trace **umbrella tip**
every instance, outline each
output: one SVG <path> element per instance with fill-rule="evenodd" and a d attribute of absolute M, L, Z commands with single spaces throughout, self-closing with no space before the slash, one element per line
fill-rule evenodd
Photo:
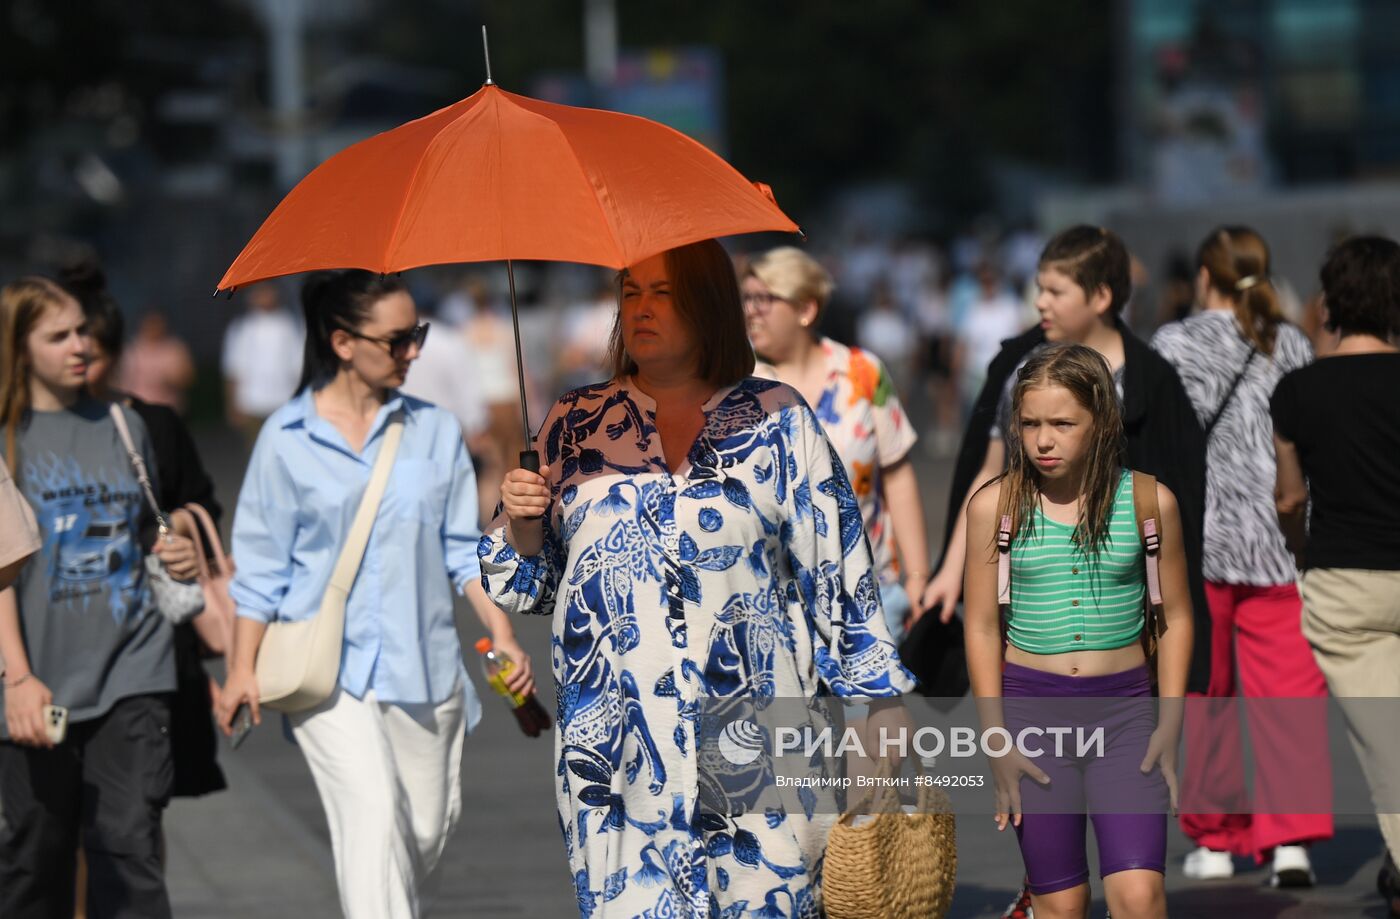
<path fill-rule="evenodd" d="M 481 30 L 486 73 L 485 86 L 495 85 L 491 73 L 491 65 L 487 29 L 486 25 L 482 25 Z"/>
<path fill-rule="evenodd" d="M 220 288 L 216 287 L 216 288 L 212 295 L 212 298 L 217 298 L 220 292 Z"/>
<path fill-rule="evenodd" d="M 805 243 L 809 240 L 807 235 L 800 226 L 796 228 L 796 232 L 801 242 Z"/>

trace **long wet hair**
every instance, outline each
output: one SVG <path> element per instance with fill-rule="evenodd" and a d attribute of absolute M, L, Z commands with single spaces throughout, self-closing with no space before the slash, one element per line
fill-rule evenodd
<path fill-rule="evenodd" d="M 302 374 L 297 389 L 298 394 L 308 388 L 319 389 L 334 379 L 342 364 L 331 343 L 331 336 L 337 329 L 355 333 L 368 321 L 374 304 L 383 298 L 407 289 L 399 280 L 378 275 L 359 269 L 337 271 L 322 271 L 311 274 L 304 283 L 301 292 L 306 331 Z"/>
<path fill-rule="evenodd" d="M 1230 302 L 1240 331 L 1253 346 L 1266 355 L 1273 355 L 1279 326 L 1284 320 L 1277 293 L 1270 278 L 1269 250 L 1263 238 L 1252 229 L 1242 226 L 1221 226 L 1207 236 L 1198 249 L 1197 265 L 1206 270 L 1210 286 Z"/>
<path fill-rule="evenodd" d="M 28 275 L 7 284 L 0 292 L 0 423 L 4 429 L 6 464 L 13 477 L 17 468 L 17 434 L 20 423 L 30 407 L 28 337 L 46 310 L 61 305 L 71 297 L 59 284 L 44 276 Z"/>
<path fill-rule="evenodd" d="M 1010 514 L 1012 534 L 1034 533 L 1034 512 L 1039 504 L 1042 481 L 1019 437 L 1020 413 L 1026 393 L 1033 389 L 1061 386 L 1092 416 L 1088 451 L 1082 461 L 1081 497 L 1079 519 L 1073 532 L 1073 542 L 1086 554 L 1096 554 L 1108 537 L 1109 523 L 1124 462 L 1124 434 L 1120 407 L 1108 363 L 1097 351 L 1083 345 L 1056 342 L 1037 352 L 1020 370 L 1012 394 L 1011 425 L 1018 434 L 1014 448 L 1008 451 L 1008 467 L 1002 478 L 998 516 Z"/>

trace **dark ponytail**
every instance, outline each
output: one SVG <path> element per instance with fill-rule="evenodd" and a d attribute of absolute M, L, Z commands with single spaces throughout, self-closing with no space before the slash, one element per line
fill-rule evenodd
<path fill-rule="evenodd" d="M 1206 269 L 1210 286 L 1231 302 L 1240 331 L 1253 346 L 1266 355 L 1272 355 L 1276 344 L 1278 326 L 1285 320 L 1270 276 L 1269 251 L 1264 239 L 1252 229 L 1242 226 L 1225 226 L 1216 229 L 1203 241 L 1198 251 L 1197 265 Z"/>
<path fill-rule="evenodd" d="M 308 388 L 318 389 L 331 381 L 340 370 L 341 362 L 331 345 L 331 337 L 335 330 L 358 331 L 368 319 L 373 305 L 382 298 L 407 289 L 396 279 L 383 277 L 364 270 L 353 269 L 341 271 L 322 271 L 311 274 L 304 282 L 301 293 L 306 331 L 303 367 L 298 393 Z"/>
<path fill-rule="evenodd" d="M 88 258 L 66 267 L 60 272 L 57 280 L 78 302 L 83 310 L 89 333 L 114 365 L 120 359 L 125 341 L 124 315 L 108 289 L 105 275 L 98 263 Z"/>

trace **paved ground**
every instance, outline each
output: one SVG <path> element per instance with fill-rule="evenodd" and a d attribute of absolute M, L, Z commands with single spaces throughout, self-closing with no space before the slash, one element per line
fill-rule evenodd
<path fill-rule="evenodd" d="M 298 751 L 283 739 L 274 723 L 266 723 L 239 752 L 222 755 L 232 789 L 205 799 L 174 802 L 165 819 L 170 847 L 168 877 L 176 914 L 181 919 L 243 919 L 247 917 L 326 919 L 339 916 L 326 827 L 313 784 Z M 503 707 L 488 695 L 484 723 L 467 742 L 464 760 L 464 820 L 444 855 L 434 915 L 444 917 L 568 917 L 576 914 L 554 810 L 550 739 L 525 739 Z M 1342 818 L 1335 839 L 1314 851 L 1319 886 L 1304 892 L 1274 892 L 1263 886 L 1266 872 L 1238 863 L 1241 873 L 1229 882 L 1193 883 L 1181 877 L 1178 865 L 1188 846 L 1179 833 L 1172 831 L 1168 885 L 1172 916 L 1233 919 L 1385 919 L 1373 887 L 1382 844 L 1373 819 Z M 1020 861 L 1012 836 L 997 834 L 990 817 L 968 816 L 959 825 L 959 882 L 951 916 L 963 919 L 1000 916 L 1019 879 Z M 225 434 L 211 431 L 199 439 L 230 514 L 241 474 L 239 446 Z M 920 458 L 921 481 L 926 482 L 926 503 L 941 515 L 949 467 L 945 462 Z M 527 619 L 517 625 L 524 645 L 537 662 L 547 661 L 548 624 Z M 458 611 L 465 647 L 481 633 L 475 619 Z M 1099 901 L 1091 915 L 1101 917 L 1105 909 Z M 552 698 L 552 689 L 544 686 L 541 697 Z"/>

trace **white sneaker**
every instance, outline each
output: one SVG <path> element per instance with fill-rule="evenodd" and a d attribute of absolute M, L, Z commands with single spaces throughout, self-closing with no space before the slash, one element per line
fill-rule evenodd
<path fill-rule="evenodd" d="M 1234 873 L 1233 857 L 1229 852 L 1212 850 L 1201 845 L 1186 855 L 1183 865 L 1183 872 L 1187 878 L 1201 880 L 1227 879 L 1233 877 Z"/>
<path fill-rule="evenodd" d="M 1275 847 L 1269 883 L 1272 888 L 1289 888 L 1312 887 L 1316 882 L 1316 877 L 1312 869 L 1307 848 L 1300 845 L 1287 845 Z"/>

